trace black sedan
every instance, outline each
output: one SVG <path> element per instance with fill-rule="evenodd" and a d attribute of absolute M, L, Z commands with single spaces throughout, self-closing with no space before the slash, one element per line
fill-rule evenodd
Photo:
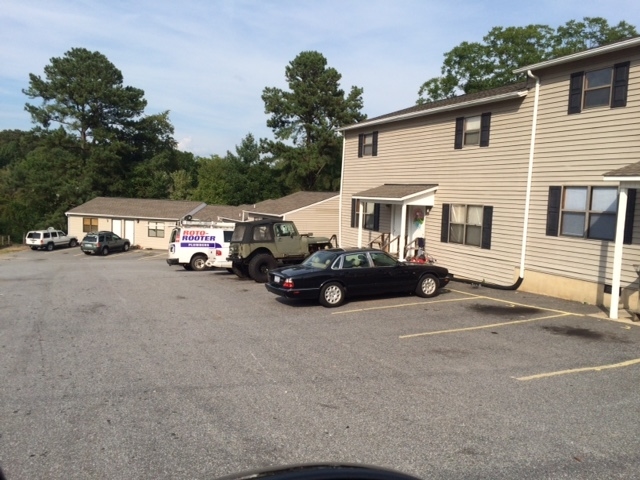
<path fill-rule="evenodd" d="M 268 281 L 265 285 L 268 291 L 287 298 L 300 299 L 317 299 L 324 307 L 336 307 L 342 305 L 346 296 L 394 293 L 413 293 L 422 297 L 433 297 L 449 282 L 451 278 L 446 268 L 428 264 L 411 263 L 399 261 L 384 251 L 373 249 L 338 249 L 319 250 L 297 265 L 287 266 L 271 270 L 268 275 Z"/>

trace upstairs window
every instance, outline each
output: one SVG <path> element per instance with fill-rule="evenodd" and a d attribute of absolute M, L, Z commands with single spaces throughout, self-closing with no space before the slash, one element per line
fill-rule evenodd
<path fill-rule="evenodd" d="M 611 67 L 585 72 L 577 72 L 572 74 L 570 78 L 569 104 L 568 109 L 569 114 L 579 113 L 584 109 L 608 106 L 612 108 L 625 107 L 627 99 L 628 81 L 630 62 L 624 62 Z"/>
<path fill-rule="evenodd" d="M 365 134 L 359 134 L 358 141 L 358 157 L 371 156 L 377 156 L 378 138 L 378 131 Z"/>
<path fill-rule="evenodd" d="M 464 147 L 472 146 L 489 147 L 490 124 L 491 120 L 491 113 L 487 112 L 477 116 L 461 117 L 456 118 L 454 149 L 461 149 Z"/>

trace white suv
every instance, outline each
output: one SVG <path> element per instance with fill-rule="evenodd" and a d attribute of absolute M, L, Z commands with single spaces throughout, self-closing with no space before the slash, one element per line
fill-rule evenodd
<path fill-rule="evenodd" d="M 57 247 L 74 247 L 78 245 L 77 237 L 68 235 L 64 232 L 51 227 L 46 230 L 37 230 L 28 232 L 26 238 L 26 243 L 32 250 L 43 249 L 50 251 Z"/>

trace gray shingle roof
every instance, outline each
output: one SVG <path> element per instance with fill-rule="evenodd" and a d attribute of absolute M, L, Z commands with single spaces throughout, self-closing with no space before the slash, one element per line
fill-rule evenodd
<path fill-rule="evenodd" d="M 245 210 L 252 212 L 274 215 L 284 215 L 288 213 L 323 201 L 339 195 L 339 192 L 317 192 L 301 191 L 278 199 L 268 200 L 258 203 L 252 206 L 246 206 Z"/>
<path fill-rule="evenodd" d="M 242 220 L 242 213 L 244 206 L 213 205 L 207 205 L 194 215 L 194 218 L 205 221 L 233 220 L 240 221 Z"/>
<path fill-rule="evenodd" d="M 74 215 L 117 216 L 123 218 L 151 219 L 166 220 L 177 220 L 188 214 L 193 214 L 206 205 L 202 202 L 196 201 L 181 201 L 171 200 L 149 199 L 115 198 L 111 197 L 97 197 L 68 211 L 67 214 Z"/>
<path fill-rule="evenodd" d="M 516 92 L 527 89 L 527 82 L 521 82 L 513 84 L 499 87 L 483 91 L 470 94 L 461 95 L 451 98 L 426 103 L 414 106 L 365 120 L 367 122 L 381 120 L 390 117 L 399 116 L 422 111 L 426 111 L 447 106 L 470 102 L 475 100 L 484 99 L 488 99 L 501 96 L 505 94 Z"/>
<path fill-rule="evenodd" d="M 424 191 L 433 189 L 439 186 L 436 184 L 386 184 L 359 192 L 352 196 L 356 198 L 366 198 L 395 199 L 399 200 L 419 193 Z"/>
<path fill-rule="evenodd" d="M 604 174 L 604 176 L 609 177 L 640 177 L 640 161 L 626 166 L 619 169 L 610 171 Z"/>

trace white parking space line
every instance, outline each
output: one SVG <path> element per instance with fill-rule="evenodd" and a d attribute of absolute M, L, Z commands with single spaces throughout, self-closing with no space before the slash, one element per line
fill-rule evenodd
<path fill-rule="evenodd" d="M 155 258 L 168 255 L 164 251 L 163 253 L 159 253 L 154 255 L 145 255 L 137 259 L 139 260 L 143 260 L 148 259 Z"/>
<path fill-rule="evenodd" d="M 633 365 L 640 364 L 640 358 L 628 361 L 612 364 L 590 367 L 577 368 L 545 373 L 522 377 L 513 377 L 517 380 L 522 381 L 527 381 L 545 378 L 562 375 L 586 372 L 598 372 L 603 370 L 626 367 Z"/>

